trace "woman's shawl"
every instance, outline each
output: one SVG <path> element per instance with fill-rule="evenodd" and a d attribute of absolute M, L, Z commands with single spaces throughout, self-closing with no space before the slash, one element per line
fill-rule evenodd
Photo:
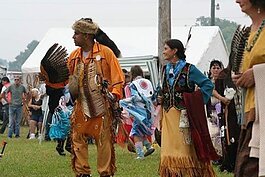
<path fill-rule="evenodd" d="M 191 134 L 194 145 L 198 159 L 203 162 L 210 162 L 210 160 L 216 160 L 219 158 L 214 148 L 210 137 L 206 119 L 206 117 L 204 105 L 202 94 L 200 90 L 199 90 L 192 93 L 183 93 L 183 95 L 184 101 L 186 106 L 189 119 Z"/>
<path fill-rule="evenodd" d="M 264 110 L 265 104 L 264 98 L 265 96 L 264 88 L 265 84 L 264 75 L 265 64 L 261 64 L 257 65 L 253 65 L 253 69 L 255 81 L 255 120 L 253 125 L 252 134 L 253 135 L 251 140 L 249 144 L 249 146 L 251 149 L 250 153 L 250 157 L 254 157 L 259 158 L 259 176 L 265 176 L 265 165 L 264 167 L 265 161 L 265 137 L 263 134 L 265 131 L 265 108 Z"/>
<path fill-rule="evenodd" d="M 67 106 L 69 107 L 63 106 L 58 106 L 55 111 L 52 117 L 52 122 L 50 126 L 50 128 L 49 135 L 51 139 L 64 139 L 69 135 L 70 127 L 70 116 L 72 112 L 72 106 Z"/>
<path fill-rule="evenodd" d="M 131 83 L 130 87 L 132 95 L 131 97 L 119 101 L 121 107 L 122 107 L 132 115 L 136 120 L 145 125 L 150 128 L 150 127 L 153 122 L 153 118 L 154 108 L 153 104 L 151 100 L 151 97 L 154 93 L 152 85 L 150 81 L 146 79 L 142 78 L 136 80 L 139 82 L 135 82 Z M 151 117 L 147 117 L 150 113 Z"/>

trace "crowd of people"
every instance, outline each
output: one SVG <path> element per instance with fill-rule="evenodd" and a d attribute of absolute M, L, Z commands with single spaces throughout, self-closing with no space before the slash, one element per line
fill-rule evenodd
<path fill-rule="evenodd" d="M 215 58 L 210 58 L 208 77 L 204 74 L 194 65 L 186 60 L 184 44 L 179 39 L 170 39 L 165 41 L 163 55 L 166 64 L 161 69 L 161 85 L 153 85 L 141 67 L 137 65 L 131 67 L 129 71 L 122 69 L 117 58 L 122 55 L 117 46 L 99 27 L 91 18 L 82 18 L 74 22 L 72 28 L 74 32 L 73 39 L 77 49 L 71 52 L 66 62 L 68 78 L 57 82 L 50 77 L 57 77 L 50 74 L 47 63 L 41 62 L 41 73 L 42 79 L 39 88 L 32 88 L 29 93 L 21 83 L 21 79 L 18 75 L 11 84 L 8 77 L 2 77 L 1 101 L 3 122 L 0 131 L 3 135 L 8 125 L 7 138 L 19 138 L 23 104 L 27 104 L 30 112 L 29 129 L 29 140 L 44 137 L 45 141 L 57 140 L 56 150 L 61 155 L 65 155 L 64 148 L 72 155 L 72 169 L 77 177 L 91 177 L 91 167 L 89 161 L 88 144 L 92 137 L 97 148 L 97 171 L 101 177 L 107 177 L 114 176 L 116 169 L 116 162 L 114 144 L 127 144 L 130 152 L 136 153 L 136 159 L 141 160 L 156 152 L 153 143 L 160 143 L 160 158 L 158 173 L 161 177 L 212 177 L 217 176 L 212 166 L 217 166 L 221 172 L 226 172 L 234 173 L 235 177 L 265 176 L 264 165 L 265 161 L 264 138 L 260 135 L 264 129 L 264 91 L 264 81 L 263 76 L 265 64 L 265 0 L 236 0 L 242 11 L 250 17 L 252 24 L 249 29 L 249 36 L 246 42 L 242 58 L 236 62 L 231 53 L 228 64 L 225 68 L 222 62 Z M 24 102 L 27 94 L 31 94 L 29 103 Z M 160 138 L 155 138 L 154 133 L 157 127 Z M 239 64 L 238 71 L 234 71 L 235 64 Z M 160 122 L 158 127 L 155 122 Z"/>

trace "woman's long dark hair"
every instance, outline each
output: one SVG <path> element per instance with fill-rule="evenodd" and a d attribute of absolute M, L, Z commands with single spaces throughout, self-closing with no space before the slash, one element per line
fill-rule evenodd
<path fill-rule="evenodd" d="M 211 70 L 212 66 L 217 65 L 223 70 L 224 67 L 222 62 L 218 60 L 214 59 L 210 62 L 210 65 L 208 74 L 208 78 L 212 79 L 211 78 Z"/>
<path fill-rule="evenodd" d="M 263 0 L 250 0 L 251 4 L 256 7 L 259 8 L 261 8 L 265 10 L 265 1 Z"/>
<path fill-rule="evenodd" d="M 177 55 L 179 59 L 185 60 L 186 59 L 185 50 L 185 49 L 181 41 L 177 39 L 171 39 L 169 40 L 168 40 L 164 43 L 167 45 L 172 49 L 177 49 L 176 55 Z"/>

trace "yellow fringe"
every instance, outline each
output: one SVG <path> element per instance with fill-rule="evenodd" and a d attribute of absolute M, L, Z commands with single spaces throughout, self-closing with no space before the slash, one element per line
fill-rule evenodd
<path fill-rule="evenodd" d="M 163 159 L 161 159 L 159 170 L 160 177 L 216 177 L 216 175 L 210 163 L 204 163 L 200 162 L 196 159 L 189 157 L 175 158 L 177 157 L 171 157 L 167 156 L 169 157 L 163 157 Z"/>

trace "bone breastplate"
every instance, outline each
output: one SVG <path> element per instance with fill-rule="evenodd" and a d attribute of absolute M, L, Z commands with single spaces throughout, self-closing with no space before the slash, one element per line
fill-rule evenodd
<path fill-rule="evenodd" d="M 96 69 L 96 65 L 94 61 L 92 59 L 91 61 L 85 64 L 83 62 L 79 62 L 78 67 L 79 71 L 81 71 L 81 77 L 79 83 L 80 97 L 83 108 L 85 115 L 91 118 L 103 115 L 105 111 L 104 107 L 104 98 L 101 92 L 101 87 L 96 84 L 95 79 L 97 73 Z"/>

